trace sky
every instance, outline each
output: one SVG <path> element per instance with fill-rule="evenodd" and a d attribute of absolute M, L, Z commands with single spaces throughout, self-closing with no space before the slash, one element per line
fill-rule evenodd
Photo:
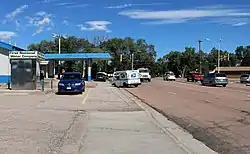
<path fill-rule="evenodd" d="M 52 32 L 61 35 L 81 37 L 93 40 L 94 36 L 104 36 L 109 38 L 118 37 L 131 37 L 135 39 L 143 38 L 150 44 L 154 44 L 157 52 L 157 57 L 160 57 L 173 50 L 178 51 L 183 51 L 186 46 L 194 47 L 198 48 L 198 40 L 202 40 L 202 50 L 209 51 L 214 47 L 218 47 L 220 42 L 221 49 L 233 52 L 237 46 L 246 45 L 250 45 L 250 0 L 190 0 L 186 1 L 182 0 L 125 0 L 121 1 L 115 0 L 106 0 L 104 1 L 96 0 L 9 0 L 1 2 L 0 9 L 0 40 L 13 44 L 26 49 L 29 44 L 33 43 L 37 43 L 43 40 L 53 40 Z"/>

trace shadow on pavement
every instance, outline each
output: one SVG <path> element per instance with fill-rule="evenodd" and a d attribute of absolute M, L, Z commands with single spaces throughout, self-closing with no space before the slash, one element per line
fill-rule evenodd
<path fill-rule="evenodd" d="M 61 93 L 55 92 L 55 95 L 83 95 L 80 93 L 74 93 L 70 92 L 66 93 L 68 92 Z"/>

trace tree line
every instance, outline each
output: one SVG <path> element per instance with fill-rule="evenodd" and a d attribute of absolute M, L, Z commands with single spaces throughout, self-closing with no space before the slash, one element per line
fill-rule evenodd
<path fill-rule="evenodd" d="M 149 68 L 153 76 L 157 75 L 161 75 L 167 71 L 172 71 L 179 76 L 183 76 L 187 73 L 191 71 L 201 71 L 202 73 L 206 73 L 213 70 L 217 67 L 218 49 L 214 48 L 209 52 L 205 51 L 199 51 L 192 47 L 187 47 L 182 51 L 171 51 L 162 57 L 157 59 L 157 53 L 153 44 L 147 43 L 145 39 L 134 39 L 130 37 L 122 38 L 113 38 L 109 39 L 108 37 L 95 37 L 92 41 L 85 38 L 79 38 L 72 36 L 65 38 L 61 38 L 61 53 L 99 53 L 104 52 L 108 53 L 113 57 L 111 61 L 97 60 L 93 61 L 92 70 L 94 74 L 99 71 L 104 71 L 110 73 L 114 72 L 116 70 L 125 70 L 133 68 L 131 62 L 132 60 L 131 55 L 134 54 L 134 69 L 142 67 Z M 224 51 L 220 50 L 220 66 L 250 66 L 250 45 L 248 46 L 238 46 L 234 52 Z M 54 38 L 56 39 L 50 41 L 44 40 L 36 44 L 31 44 L 28 46 L 28 50 L 32 50 L 39 51 L 45 53 L 58 53 L 58 38 Z M 67 61 L 62 64 L 64 68 L 69 69 L 72 71 L 82 71 L 82 65 L 81 61 Z"/>

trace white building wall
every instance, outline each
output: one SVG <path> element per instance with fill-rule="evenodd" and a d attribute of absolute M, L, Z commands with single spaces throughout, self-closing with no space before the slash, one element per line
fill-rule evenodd
<path fill-rule="evenodd" d="M 10 64 L 9 57 L 0 53 L 0 76 L 4 76 L 12 74 L 11 73 L 10 66 L 11 68 Z"/>
<path fill-rule="evenodd" d="M 36 76 L 39 77 L 40 75 L 40 64 L 37 60 L 36 62 Z"/>

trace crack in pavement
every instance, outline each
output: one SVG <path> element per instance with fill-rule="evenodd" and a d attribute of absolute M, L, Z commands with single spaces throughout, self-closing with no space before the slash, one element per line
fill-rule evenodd
<path fill-rule="evenodd" d="M 82 115 L 86 114 L 86 112 L 80 111 L 76 111 L 73 116 L 72 119 L 72 120 L 67 129 L 66 128 L 63 132 L 59 133 L 62 134 L 62 135 L 51 139 L 50 143 L 48 147 L 48 152 L 54 154 L 61 153 L 61 148 L 62 148 L 64 144 L 67 139 L 69 139 L 71 138 L 67 135 L 69 135 L 70 131 L 75 123 L 76 123 L 78 117 Z"/>

